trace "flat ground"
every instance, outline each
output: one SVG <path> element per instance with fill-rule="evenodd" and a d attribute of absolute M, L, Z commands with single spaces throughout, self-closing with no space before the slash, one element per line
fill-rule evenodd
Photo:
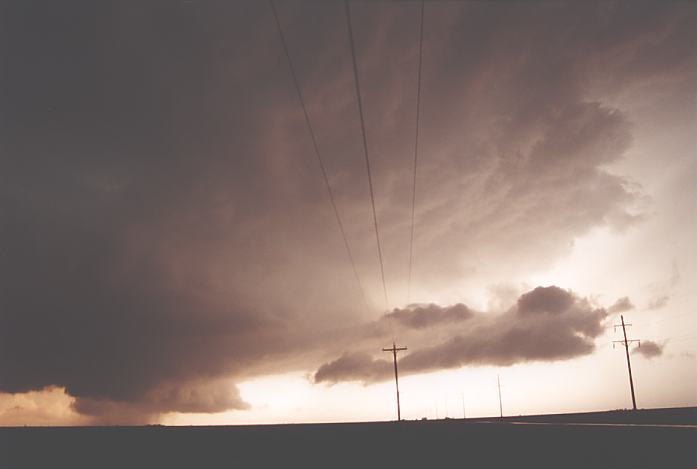
<path fill-rule="evenodd" d="M 41 467 L 166 467 L 380 467 L 384 468 L 403 467 L 545 467 L 652 468 L 697 467 L 697 408 L 643 410 L 635 412 L 623 411 L 482 419 L 331 424 L 196 427 L 172 427 L 10 428 L 0 429 L 0 468 Z"/>

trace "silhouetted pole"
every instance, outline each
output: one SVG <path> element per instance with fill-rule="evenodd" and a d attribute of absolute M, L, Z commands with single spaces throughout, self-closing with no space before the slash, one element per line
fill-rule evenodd
<path fill-rule="evenodd" d="M 407 350 L 407 347 L 403 347 L 397 348 L 393 341 L 393 348 L 383 348 L 382 350 L 386 352 L 392 352 L 393 356 L 394 370 L 396 387 L 397 409 L 398 421 L 402 421 L 401 420 L 400 399 L 399 394 L 398 375 L 397 358 L 397 351 L 403 351 Z"/>
<path fill-rule="evenodd" d="M 633 410 L 637 410 L 633 381 L 630 358 L 629 349 L 629 345 L 633 342 L 638 342 L 640 347 L 640 340 L 627 340 L 626 330 L 626 326 L 631 326 L 631 324 L 625 324 L 624 320 L 621 314 L 621 326 L 623 331 L 624 341 L 613 341 L 613 347 L 615 343 L 621 343 L 625 347 L 627 364 L 628 368 L 630 388 L 631 392 L 632 402 L 633 406 Z M 620 326 L 615 324 L 615 329 Z"/>
<path fill-rule="evenodd" d="M 462 393 L 462 403 L 463 415 L 463 419 L 467 418 L 466 417 L 466 415 L 465 400 L 464 393 Z"/>
<path fill-rule="evenodd" d="M 503 417 L 502 410 L 502 405 L 501 390 L 500 379 L 498 373 L 497 375 L 498 393 L 499 398 L 500 410 L 500 415 L 501 419 Z"/>

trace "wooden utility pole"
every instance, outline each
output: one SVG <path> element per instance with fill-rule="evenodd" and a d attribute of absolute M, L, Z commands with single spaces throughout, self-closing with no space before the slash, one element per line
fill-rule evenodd
<path fill-rule="evenodd" d="M 613 341 L 613 349 L 615 343 L 620 343 L 625 347 L 627 364 L 628 367 L 629 379 L 631 393 L 633 408 L 633 410 L 637 410 L 633 381 L 630 358 L 629 349 L 629 345 L 633 342 L 638 342 L 640 347 L 640 340 L 627 340 L 626 327 L 633 324 L 625 324 L 622 314 L 621 316 L 621 325 L 615 325 L 614 328 L 616 332 L 617 327 L 622 327 L 623 334 L 624 340 L 617 341 Z"/>
<path fill-rule="evenodd" d="M 393 355 L 394 369 L 396 388 L 397 407 L 397 411 L 398 421 L 402 421 L 401 420 L 400 399 L 399 394 L 398 375 L 397 358 L 397 351 L 403 351 L 407 350 L 407 347 L 399 347 L 401 348 L 396 347 L 395 343 L 393 342 L 393 348 L 383 348 L 382 350 L 385 352 L 392 352 Z"/>
<path fill-rule="evenodd" d="M 498 373 L 497 375 L 498 393 L 499 398 L 500 410 L 500 415 L 501 419 L 503 417 L 502 410 L 502 405 L 501 390 L 500 379 Z"/>

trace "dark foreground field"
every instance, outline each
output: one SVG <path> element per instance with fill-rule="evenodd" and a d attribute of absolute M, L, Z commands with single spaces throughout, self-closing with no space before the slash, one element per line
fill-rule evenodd
<path fill-rule="evenodd" d="M 384 468 L 403 467 L 553 467 L 557 468 L 578 467 L 614 468 L 619 467 L 649 467 L 654 468 L 697 467 L 697 408 L 519 417 L 502 419 L 450 420 L 391 423 L 323 424 L 256 426 L 194 427 L 12 428 L 0 429 L 0 468 L 37 467 L 124 467 L 380 467 Z"/>

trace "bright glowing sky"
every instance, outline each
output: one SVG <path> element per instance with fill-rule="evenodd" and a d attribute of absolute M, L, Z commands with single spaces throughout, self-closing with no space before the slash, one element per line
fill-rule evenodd
<path fill-rule="evenodd" d="M 394 385 L 383 348 L 395 338 L 406 346 L 400 383 L 403 418 L 463 416 L 485 416 L 498 414 L 497 373 L 501 378 L 504 414 L 518 414 L 613 409 L 631 407 L 623 349 L 612 347 L 620 311 L 631 324 L 629 336 L 643 340 L 645 353 L 631 355 L 639 407 L 697 405 L 697 193 L 697 80 L 695 4 L 678 2 L 429 2 L 425 5 L 420 136 L 411 306 L 406 304 L 420 3 L 416 2 L 355 2 L 351 6 L 391 315 L 385 316 L 343 5 L 337 2 L 278 2 L 280 19 L 368 303 L 365 308 L 331 209 L 268 3 L 187 1 L 131 6 L 121 4 L 3 5 L 0 13 L 0 240 L 0 425 L 131 423 L 205 424 L 380 420 L 395 418 Z"/>

